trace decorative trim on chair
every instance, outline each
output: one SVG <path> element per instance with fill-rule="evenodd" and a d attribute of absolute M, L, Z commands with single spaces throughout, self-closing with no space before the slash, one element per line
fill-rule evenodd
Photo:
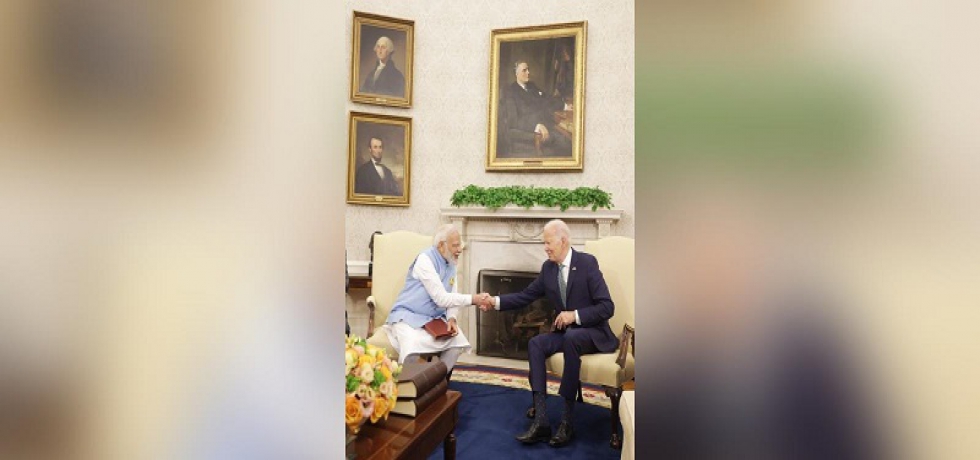
<path fill-rule="evenodd" d="M 624 324 L 623 330 L 619 338 L 620 342 L 616 361 L 621 369 L 625 368 L 628 353 L 634 348 L 634 335 L 635 329 L 628 324 Z"/>
<path fill-rule="evenodd" d="M 369 296 L 366 302 L 369 311 L 368 322 L 368 326 L 367 333 L 365 338 L 369 338 L 374 335 L 376 302 L 373 296 Z"/>

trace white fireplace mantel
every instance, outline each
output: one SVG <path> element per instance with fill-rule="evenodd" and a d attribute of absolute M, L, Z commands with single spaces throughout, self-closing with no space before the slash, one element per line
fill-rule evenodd
<path fill-rule="evenodd" d="M 496 209 L 491 209 L 484 207 L 472 207 L 442 208 L 441 213 L 442 218 L 447 218 L 459 228 L 464 235 L 467 233 L 467 222 L 475 220 L 511 222 L 530 221 L 545 221 L 555 219 L 562 219 L 568 223 L 585 221 L 594 223 L 596 232 L 595 238 L 610 236 L 612 224 L 621 219 L 623 210 L 598 209 L 594 211 L 590 208 L 570 208 L 563 212 L 559 208 L 543 207 L 536 207 L 526 208 L 514 206 L 507 206 Z"/>

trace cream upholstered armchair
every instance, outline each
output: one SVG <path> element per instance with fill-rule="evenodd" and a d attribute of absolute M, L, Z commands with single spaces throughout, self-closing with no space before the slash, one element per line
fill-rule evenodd
<path fill-rule="evenodd" d="M 398 359 L 398 351 L 394 349 L 385 333 L 375 334 L 376 328 L 384 324 L 393 304 L 404 285 L 409 267 L 420 252 L 432 245 L 432 237 L 408 231 L 397 231 L 389 233 L 376 235 L 374 241 L 374 252 L 371 293 L 367 300 L 369 312 L 367 338 L 368 343 L 385 349 L 392 359 Z"/>
<path fill-rule="evenodd" d="M 614 316 L 608 321 L 614 333 L 620 334 L 620 349 L 612 353 L 586 355 L 582 357 L 580 378 L 581 382 L 602 386 L 611 400 L 612 433 L 611 446 L 618 449 L 622 447 L 622 439 L 619 433 L 619 404 L 623 389 L 623 385 L 633 379 L 635 362 L 633 354 L 634 302 L 635 275 L 634 270 L 634 239 L 616 236 L 586 242 L 584 251 L 595 256 L 609 289 L 615 308 Z M 548 371 L 560 376 L 564 365 L 563 353 L 556 353 L 547 360 Z"/>

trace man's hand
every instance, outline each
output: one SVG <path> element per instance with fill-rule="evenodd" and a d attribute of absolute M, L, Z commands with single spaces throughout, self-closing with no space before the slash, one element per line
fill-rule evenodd
<path fill-rule="evenodd" d="M 575 323 L 575 315 L 574 311 L 562 311 L 556 318 L 554 324 L 555 329 L 563 329 L 569 325 Z"/>
<path fill-rule="evenodd" d="M 542 142 L 546 141 L 549 139 L 550 135 L 548 130 L 544 125 L 539 123 L 535 128 L 535 133 L 539 134 L 541 137 Z"/>
<path fill-rule="evenodd" d="M 459 331 L 456 320 L 455 318 L 450 318 L 448 322 L 449 330 L 451 332 L 452 336 L 454 336 L 458 335 Z"/>
<path fill-rule="evenodd" d="M 484 300 L 478 304 L 481 310 L 485 312 L 489 311 L 494 309 L 495 300 L 494 297 L 486 293 L 482 294 Z"/>
<path fill-rule="evenodd" d="M 485 293 L 481 293 L 479 294 L 474 294 L 472 297 L 472 304 L 481 307 L 490 300 L 489 294 Z"/>

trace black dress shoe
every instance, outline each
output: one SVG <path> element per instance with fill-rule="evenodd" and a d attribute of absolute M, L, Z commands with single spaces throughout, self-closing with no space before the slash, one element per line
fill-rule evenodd
<path fill-rule="evenodd" d="M 536 421 L 532 422 L 527 432 L 516 437 L 516 439 L 525 444 L 533 444 L 539 442 L 547 442 L 551 436 L 551 429 L 549 425 L 543 424 Z"/>
<path fill-rule="evenodd" d="M 549 441 L 549 445 L 553 447 L 562 447 L 568 445 L 574 437 L 574 434 L 571 422 L 567 421 L 562 421 L 556 433 Z"/>
<path fill-rule="evenodd" d="M 529 419 L 534 419 L 535 417 L 535 408 L 533 404 L 527 409 L 526 413 L 526 417 Z"/>

